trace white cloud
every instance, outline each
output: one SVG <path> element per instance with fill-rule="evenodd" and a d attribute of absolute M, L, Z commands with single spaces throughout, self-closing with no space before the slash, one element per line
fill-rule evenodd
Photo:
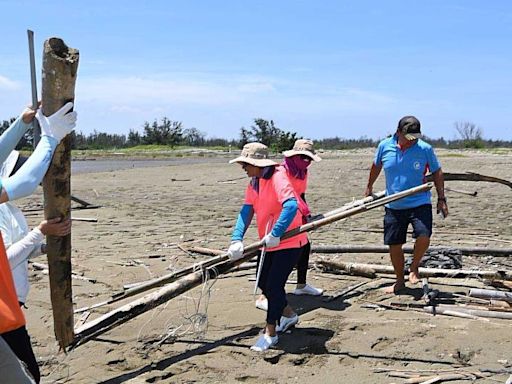
<path fill-rule="evenodd" d="M 1 75 L 0 76 L 0 89 L 11 90 L 16 90 L 20 89 L 20 84 L 8 78 Z"/>

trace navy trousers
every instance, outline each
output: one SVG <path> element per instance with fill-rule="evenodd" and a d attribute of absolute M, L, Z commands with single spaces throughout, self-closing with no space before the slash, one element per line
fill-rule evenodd
<path fill-rule="evenodd" d="M 287 280 L 292 270 L 297 263 L 301 252 L 301 248 L 291 248 L 266 253 L 263 263 L 260 278 L 258 285 L 268 301 L 268 308 L 266 321 L 270 324 L 277 324 L 281 317 L 283 310 L 287 304 L 285 286 Z"/>

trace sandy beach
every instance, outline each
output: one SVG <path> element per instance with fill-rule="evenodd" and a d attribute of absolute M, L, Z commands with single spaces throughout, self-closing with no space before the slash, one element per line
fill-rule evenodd
<path fill-rule="evenodd" d="M 174 383 L 406 383 L 405 377 L 391 377 L 388 371 L 430 371 L 434 374 L 451 370 L 512 369 L 512 320 L 480 320 L 427 314 L 420 311 L 377 308 L 367 304 L 396 302 L 417 304 L 418 285 L 399 296 L 386 295 L 381 288 L 393 283 L 388 276 L 371 280 L 346 274 L 324 272 L 312 267 L 308 275 L 309 283 L 326 290 L 323 297 L 288 296 L 289 303 L 300 313 L 300 323 L 289 333 L 282 335 L 277 346 L 266 353 L 257 354 L 249 350 L 264 322 L 265 314 L 254 307 L 254 270 L 239 271 L 223 275 L 113 329 L 66 354 L 59 352 L 54 338 L 48 276 L 31 269 L 31 287 L 25 312 L 36 355 L 41 365 L 44 383 Z M 97 222 L 73 222 L 73 272 L 96 281 L 73 279 L 73 295 L 76 309 L 108 299 L 126 284 L 150 279 L 209 258 L 181 249 L 187 245 L 226 250 L 247 181 L 239 166 L 227 164 L 227 156 L 224 161 L 203 159 L 189 162 L 74 174 L 72 178 L 72 193 L 79 198 L 103 207 L 91 210 L 73 210 L 73 217 L 98 218 Z M 472 192 L 477 191 L 477 196 L 447 191 L 450 216 L 444 220 L 435 217 L 432 245 L 448 246 L 512 247 L 512 189 L 497 183 L 455 181 L 445 183 L 450 188 Z M 324 153 L 325 160 L 312 166 L 307 199 L 314 213 L 325 212 L 362 197 L 373 155 L 373 149 Z M 329 225 L 311 233 L 310 240 L 316 245 L 382 245 L 382 207 Z M 444 172 L 473 172 L 512 180 L 512 153 L 437 150 Z M 443 294 L 467 295 L 469 289 L 486 287 L 482 278 L 452 279 L 432 278 L 429 283 Z M 510 258 L 463 256 L 463 268 L 512 269 Z M 349 254 L 327 255 L 312 254 L 311 263 L 322 256 L 337 260 L 391 265 L 387 254 Z M 365 285 L 345 296 L 329 302 L 323 299 L 342 289 L 365 281 Z M 510 374 L 503 373 L 477 379 L 477 383 L 504 383 Z M 88 320 L 93 319 L 134 298 L 92 310 Z M 19 207 L 35 207 L 43 201 L 40 189 L 34 197 L 20 201 Z M 27 217 L 30 225 L 36 225 L 42 218 L 42 212 L 32 212 Z M 257 239 L 253 224 L 246 237 L 247 245 Z M 286 291 L 292 292 L 296 276 L 293 271 Z M 384 182 L 381 175 L 374 190 L 383 190 Z M 47 263 L 45 256 L 33 261 Z M 468 383 L 464 379 L 452 383 Z"/>

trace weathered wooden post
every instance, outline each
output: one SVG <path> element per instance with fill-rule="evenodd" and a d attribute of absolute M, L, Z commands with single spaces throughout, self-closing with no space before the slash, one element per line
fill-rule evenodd
<path fill-rule="evenodd" d="M 55 334 L 61 348 L 65 349 L 71 342 L 74 336 L 73 331 L 74 323 L 73 318 L 71 268 L 71 234 L 65 237 L 47 236 L 47 250 L 51 295 Z M 48 116 L 54 113 L 68 101 L 73 101 L 79 58 L 79 53 L 77 49 L 69 48 L 60 38 L 51 38 L 44 42 L 42 73 L 42 111 L 44 115 Z M 71 214 L 70 186 L 71 166 L 71 138 L 68 134 L 57 147 L 51 164 L 43 181 L 45 218 L 51 218 L 58 217 L 69 218 Z"/>

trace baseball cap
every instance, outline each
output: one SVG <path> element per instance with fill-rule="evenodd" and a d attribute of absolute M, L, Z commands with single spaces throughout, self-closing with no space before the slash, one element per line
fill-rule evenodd
<path fill-rule="evenodd" d="M 406 139 L 410 140 L 414 140 L 422 137 L 421 130 L 421 125 L 419 121 L 416 117 L 412 116 L 405 116 L 400 119 L 398 126 L 398 130 L 403 133 Z"/>

